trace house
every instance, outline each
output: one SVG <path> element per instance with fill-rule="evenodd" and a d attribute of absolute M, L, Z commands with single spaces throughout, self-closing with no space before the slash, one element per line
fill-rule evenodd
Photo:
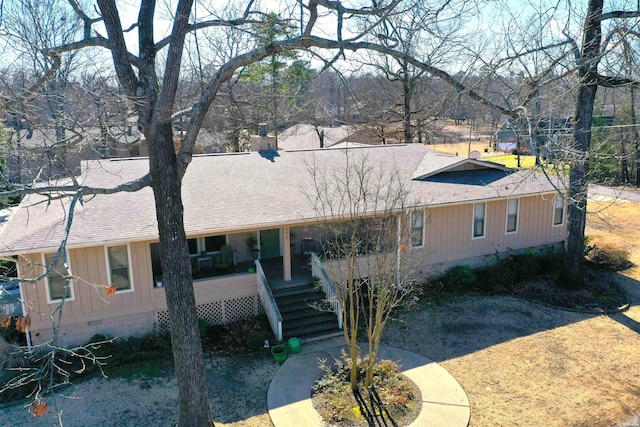
<path fill-rule="evenodd" d="M 286 310 L 280 306 L 277 286 L 296 283 L 301 274 L 309 276 L 309 256 L 316 277 L 321 277 L 326 293 L 331 293 L 330 279 L 315 252 L 322 249 L 322 217 L 314 205 L 316 187 L 310 164 L 326 175 L 362 160 L 374 169 L 394 173 L 405 186 L 411 203 L 394 215 L 411 223 L 410 251 L 420 260 L 419 273 L 428 274 L 458 264 L 482 265 L 502 255 L 533 248 L 560 246 L 565 236 L 565 203 L 545 177 L 529 171 L 514 171 L 496 163 L 435 153 L 421 144 L 199 155 L 194 157 L 183 180 L 184 221 L 191 255 L 198 315 L 218 324 L 266 311 L 279 338 L 287 335 Z M 35 345 L 52 337 L 50 313 L 64 299 L 59 337 L 62 342 L 79 343 L 98 333 L 113 336 L 140 334 L 169 327 L 158 248 L 158 238 L 152 189 L 146 188 L 137 192 L 88 196 L 76 206 L 67 242 L 66 259 L 74 280 L 66 291 L 60 273 L 61 260 L 41 280 L 20 283 L 20 291 L 25 311 L 31 315 L 30 338 Z M 17 257 L 18 277 L 34 280 L 44 273 L 44 265 L 52 265 L 64 234 L 70 200 L 31 195 L 24 199 L 0 236 L 0 255 Z M 93 160 L 85 162 L 79 180 L 87 186 L 111 187 L 143 176 L 148 170 L 147 158 Z M 233 265 L 220 270 L 214 267 L 217 257 L 230 247 L 233 251 Z M 260 247 L 260 260 L 253 264 L 251 245 Z M 314 321 L 331 313 L 304 315 Z M 107 285 L 116 287 L 114 295 L 104 293 Z"/>
<path fill-rule="evenodd" d="M 344 140 L 348 140 L 350 136 L 359 130 L 359 126 L 353 125 L 343 125 L 339 127 L 335 127 L 316 126 L 309 124 L 297 124 L 282 131 L 278 136 L 278 148 L 286 150 L 307 149 L 330 147 Z M 323 136 L 322 145 L 319 134 Z"/>
<path fill-rule="evenodd" d="M 495 148 L 497 151 L 508 152 L 510 153 L 518 147 L 518 139 L 523 137 L 521 135 L 519 136 L 517 131 L 511 128 L 506 127 L 506 124 L 502 129 L 498 130 L 495 135 Z"/>
<path fill-rule="evenodd" d="M 5 148 L 4 158 L 6 159 L 8 180 L 15 183 L 26 183 L 34 181 L 44 181 L 79 174 L 82 161 L 102 158 L 148 156 L 146 142 L 141 139 L 141 135 L 133 124 L 119 127 L 102 128 L 95 126 L 78 127 L 74 129 L 65 129 L 63 135 L 58 135 L 55 128 L 34 127 L 19 121 L 21 127 L 13 124 L 14 128 L 9 146 Z"/>
<path fill-rule="evenodd" d="M 496 146 L 496 150 L 501 151 L 510 152 L 517 149 L 534 153 L 538 153 L 548 157 L 555 151 L 566 147 L 567 141 L 572 136 L 573 126 L 571 117 L 543 117 L 531 122 L 530 124 L 514 124 L 510 122 L 506 122 L 495 134 Z"/>

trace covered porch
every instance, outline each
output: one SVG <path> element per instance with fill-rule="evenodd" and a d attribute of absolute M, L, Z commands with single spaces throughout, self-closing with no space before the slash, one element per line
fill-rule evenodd
<path fill-rule="evenodd" d="M 310 282 L 312 278 L 311 263 L 310 255 L 293 255 L 291 258 L 291 273 L 290 280 L 285 280 L 284 273 L 286 266 L 284 266 L 284 257 L 277 257 L 261 260 L 261 264 L 265 274 L 269 281 L 270 286 L 272 290 L 276 290 Z"/>

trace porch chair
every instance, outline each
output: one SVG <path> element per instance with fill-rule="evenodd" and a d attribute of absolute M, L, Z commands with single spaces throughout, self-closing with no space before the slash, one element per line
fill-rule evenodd
<path fill-rule="evenodd" d="M 233 257 L 234 259 L 233 248 L 229 245 L 226 244 L 220 247 L 220 253 L 215 257 L 214 262 L 214 269 L 224 269 L 229 270 L 233 265 Z"/>

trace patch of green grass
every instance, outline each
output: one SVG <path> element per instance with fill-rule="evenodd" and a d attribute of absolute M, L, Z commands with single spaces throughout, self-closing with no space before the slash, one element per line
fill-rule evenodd
<path fill-rule="evenodd" d="M 128 363 L 128 364 L 105 369 L 105 373 L 110 377 L 115 377 L 127 379 L 136 378 L 149 378 L 166 377 L 172 375 L 173 363 L 169 360 L 165 360 L 159 359 L 161 360 Z"/>
<path fill-rule="evenodd" d="M 510 168 L 517 168 L 517 160 L 518 156 L 510 154 L 505 155 L 500 155 L 496 156 L 484 157 L 483 160 L 489 161 L 502 164 Z M 521 164 L 521 168 L 526 169 L 531 169 L 535 167 L 535 156 L 529 155 L 521 155 L 520 158 Z"/>

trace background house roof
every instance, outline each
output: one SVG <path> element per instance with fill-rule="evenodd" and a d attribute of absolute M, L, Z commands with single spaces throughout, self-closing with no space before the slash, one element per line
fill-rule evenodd
<path fill-rule="evenodd" d="M 258 228 L 272 228 L 287 224 L 295 225 L 320 219 L 314 205 L 317 193 L 312 171 L 329 179 L 338 179 L 347 164 L 353 165 L 364 161 L 373 173 L 396 174 L 408 190 L 408 199 L 413 206 L 432 206 L 553 192 L 554 188 L 544 176 L 528 171 L 509 173 L 495 169 L 445 172 L 420 181 L 412 179 L 417 168 L 431 163 L 436 170 L 461 161 L 460 157 L 437 154 L 419 144 L 362 147 L 360 148 L 259 152 L 194 156 L 183 181 L 184 218 L 187 235 L 218 234 Z M 157 239 L 157 227 L 152 189 L 147 188 L 134 193 L 86 196 L 82 206 L 77 205 L 67 247 L 75 247 Z M 69 198 L 48 202 L 44 196 L 32 195 L 25 198 L 0 237 L 0 254 L 13 254 L 46 251 L 56 249 L 63 236 Z M 141 158 L 87 161 L 80 179 L 84 185 L 113 187 L 143 176 L 148 170 L 148 159 Z"/>
<path fill-rule="evenodd" d="M 320 141 L 315 126 L 308 124 L 298 124 L 286 129 L 278 135 L 278 148 L 284 150 L 309 149 L 320 148 Z M 335 128 L 319 126 L 318 130 L 324 133 L 324 147 L 330 147 L 348 138 L 358 130 L 359 126 L 349 125 L 344 125 Z"/>

